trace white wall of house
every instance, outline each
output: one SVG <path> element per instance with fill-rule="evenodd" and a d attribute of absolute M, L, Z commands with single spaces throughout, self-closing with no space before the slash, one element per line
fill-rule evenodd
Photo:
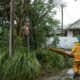
<path fill-rule="evenodd" d="M 57 45 L 58 48 L 71 49 L 72 49 L 75 42 L 79 42 L 78 38 L 76 37 L 58 37 L 59 41 L 59 43 Z M 48 38 L 47 42 L 47 46 L 50 47 L 51 47 L 52 44 L 54 40 L 54 37 L 49 37 L 51 38 Z"/>
<path fill-rule="evenodd" d="M 73 31 L 68 30 L 67 32 L 67 36 L 70 37 L 74 36 L 73 35 Z"/>

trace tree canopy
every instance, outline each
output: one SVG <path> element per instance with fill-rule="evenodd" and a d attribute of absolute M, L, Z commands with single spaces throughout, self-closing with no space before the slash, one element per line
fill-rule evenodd
<path fill-rule="evenodd" d="M 25 40 L 23 43 L 27 45 L 27 43 L 24 42 L 26 41 L 24 37 L 25 28 L 26 18 L 28 18 L 29 22 L 29 36 L 30 48 L 33 49 L 42 48 L 44 45 L 45 47 L 45 45 L 47 38 L 48 37 L 53 36 L 55 32 L 54 31 L 55 28 L 59 25 L 59 21 L 54 18 L 56 11 L 55 12 L 56 2 L 55 4 L 56 0 L 15 0 L 14 3 L 14 19 L 16 20 L 17 24 L 18 25 L 14 26 L 14 33 L 15 39 L 14 37 L 15 41 L 18 37 L 20 37 Z M 7 16 L 7 20 L 9 21 L 10 11 L 10 2 L 9 0 L 7 1 L 1 0 L 0 3 L 0 7 L 3 6 L 3 8 L 4 14 L 1 13 L 0 14 L 0 18 L 3 17 L 4 19 L 4 15 L 6 12 L 6 14 L 5 19 Z"/>

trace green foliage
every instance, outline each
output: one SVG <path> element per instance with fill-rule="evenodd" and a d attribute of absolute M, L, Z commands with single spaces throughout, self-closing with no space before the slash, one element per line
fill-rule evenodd
<path fill-rule="evenodd" d="M 80 38 L 80 35 L 75 36 L 79 38 Z"/>
<path fill-rule="evenodd" d="M 54 14 L 55 16 L 54 12 L 56 11 L 52 10 L 55 6 L 56 8 L 55 1 L 53 0 L 47 0 L 45 3 L 45 0 L 34 0 L 24 1 L 22 4 L 22 1 L 18 0 L 16 0 L 15 7 L 15 13 L 17 22 L 17 26 L 16 31 L 18 34 L 20 30 L 20 24 L 21 24 L 22 24 L 21 29 L 23 28 L 26 22 L 26 16 L 29 20 L 29 29 L 30 35 L 29 33 L 30 47 L 32 49 L 44 47 L 42 46 L 46 44 L 45 43 L 48 36 L 49 38 L 49 36 L 54 34 L 53 29 L 54 31 L 55 26 L 56 28 L 59 23 L 59 21 L 55 19 L 54 18 Z M 53 15 L 53 19 L 52 16 L 49 15 L 51 14 Z M 20 22 L 20 18 L 22 21 L 21 23 Z M 24 30 L 21 31 L 24 32 Z"/>
<path fill-rule="evenodd" d="M 57 27 L 58 23 L 59 25 L 59 21 L 55 19 L 54 18 L 55 12 L 54 8 L 56 7 L 55 2 L 55 0 L 46 0 L 48 1 L 42 0 L 30 0 L 26 1 L 26 0 L 23 1 L 19 0 L 15 0 L 14 3 L 14 18 L 17 22 L 17 24 L 15 28 L 15 32 L 13 34 L 15 33 L 16 35 L 16 37 L 21 36 L 21 34 L 25 33 L 23 29 L 26 22 L 26 16 L 29 20 L 29 29 L 30 35 L 29 33 L 30 41 L 30 48 L 33 49 L 38 48 L 42 48 L 43 46 L 44 45 L 45 45 L 47 37 L 49 37 L 54 34 L 54 28 Z M 5 0 L 7 1 L 1 0 L 0 3 L 1 1 L 1 6 L 5 7 L 4 8 L 4 13 L 6 13 L 6 15 L 3 14 L 4 16 L 5 17 L 1 16 L 2 18 L 6 18 L 7 21 L 9 21 L 8 18 L 11 19 L 9 18 L 10 12 L 10 8 L 9 4 L 10 0 Z M 9 39 L 8 36 L 4 36 L 3 38 L 4 38 L 8 37 L 6 38 Z M 6 35 L 8 35 L 6 34 L 10 32 L 5 31 L 8 32 L 4 34 Z M 18 39 L 13 37 L 14 38 L 13 41 L 14 43 L 14 39 Z M 15 42 L 14 44 L 16 45 Z M 53 19 L 52 17 L 53 15 Z M 1 43 L 3 43 L 2 41 Z M 3 4 L 5 5 L 2 5 Z M 3 24 L 4 26 L 4 23 Z"/>
<path fill-rule="evenodd" d="M 37 52 L 37 57 L 41 64 L 42 64 L 42 68 L 43 66 L 45 70 L 46 69 L 48 71 L 58 70 L 63 68 L 64 67 L 64 63 L 63 58 L 62 56 L 55 53 L 51 52 L 47 50 L 44 50 L 40 52 Z"/>
<path fill-rule="evenodd" d="M 0 51 L 3 50 L 3 51 L 7 51 L 8 50 L 8 46 L 9 40 L 8 42 L 9 38 L 9 31 L 7 27 L 5 26 L 3 26 L 0 31 Z"/>
<path fill-rule="evenodd" d="M 10 0 L 0 0 L 0 17 L 2 17 L 5 21 L 6 17 L 9 21 L 10 15 L 9 11 L 10 13 L 10 8 L 9 4 Z"/>
<path fill-rule="evenodd" d="M 23 38 L 22 38 L 18 36 L 16 39 L 16 43 L 15 41 L 16 45 L 15 47 L 19 49 L 20 47 L 23 48 L 21 47 L 25 48 L 23 46 L 24 42 L 23 44 Z"/>
<path fill-rule="evenodd" d="M 52 43 L 50 43 L 52 44 L 48 46 L 57 47 L 57 44 L 59 44 L 59 39 L 56 35 L 55 37 L 54 35 Z"/>
<path fill-rule="evenodd" d="M 68 58 L 70 57 L 66 56 L 65 59 L 66 60 L 64 66 L 64 68 L 71 68 L 73 64 L 73 60 L 74 62 L 73 58 Z"/>
<path fill-rule="evenodd" d="M 0 56 L 0 79 L 1 79 L 4 73 L 3 74 L 4 70 L 3 67 L 6 65 L 4 65 L 8 59 L 9 58 L 8 53 L 1 53 Z"/>
<path fill-rule="evenodd" d="M 3 78 L 3 80 L 37 80 L 35 79 L 39 76 L 40 72 L 40 65 L 37 60 L 35 56 L 32 54 L 18 53 L 20 54 L 15 55 L 12 59 L 8 64 L 6 69 L 5 70 Z"/>

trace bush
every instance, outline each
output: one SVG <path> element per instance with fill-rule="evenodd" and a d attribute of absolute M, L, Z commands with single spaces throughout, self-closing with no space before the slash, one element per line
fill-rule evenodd
<path fill-rule="evenodd" d="M 2 53 L 4 54 L 0 54 L 0 79 L 1 79 L 4 73 L 3 74 L 4 69 L 2 68 L 6 65 L 4 65 L 8 59 L 9 58 L 7 53 Z"/>
<path fill-rule="evenodd" d="M 36 55 L 30 54 L 21 53 L 23 54 L 18 53 L 20 54 L 17 53 L 17 56 L 16 54 L 8 64 L 6 69 L 5 70 L 3 77 L 3 80 L 37 80 L 35 79 L 39 76 L 40 72 L 40 65 L 37 60 L 35 56 Z"/>
<path fill-rule="evenodd" d="M 48 50 L 44 50 L 37 52 L 37 58 L 41 64 L 43 68 L 47 70 L 48 71 L 53 71 L 57 69 L 58 69 L 58 70 L 63 68 L 64 67 L 64 63 L 63 56 L 60 55 L 55 53 Z"/>

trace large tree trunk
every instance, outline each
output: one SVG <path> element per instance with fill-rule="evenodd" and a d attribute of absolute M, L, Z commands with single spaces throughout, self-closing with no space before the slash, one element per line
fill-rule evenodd
<path fill-rule="evenodd" d="M 74 58 L 74 56 L 73 55 L 66 52 L 60 49 L 56 48 L 49 48 L 49 50 L 57 53 L 62 55 L 67 56 Z"/>

